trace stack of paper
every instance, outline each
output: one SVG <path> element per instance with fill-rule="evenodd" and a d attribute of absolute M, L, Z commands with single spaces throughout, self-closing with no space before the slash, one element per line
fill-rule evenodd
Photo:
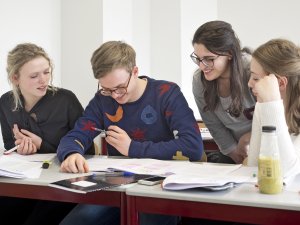
<path fill-rule="evenodd" d="M 224 164 L 204 163 L 198 168 L 202 168 L 202 172 L 195 170 L 196 173 L 190 173 L 182 172 L 184 173 L 169 176 L 165 179 L 162 185 L 164 189 L 171 190 L 180 190 L 194 188 L 200 188 L 209 190 L 213 191 L 224 190 L 231 188 L 241 183 L 257 183 L 257 167 L 249 167 L 240 165 Z"/>
<path fill-rule="evenodd" d="M 191 176 L 175 175 L 171 175 L 166 178 L 163 182 L 163 188 L 169 190 L 180 190 L 194 188 L 205 188 L 211 190 L 224 190 L 233 187 L 237 184 L 241 183 L 246 182 L 251 178 L 247 176 L 232 176 L 228 175 L 224 176 L 194 176 L 196 175 Z"/>
<path fill-rule="evenodd" d="M 103 171 L 111 169 L 126 171 L 137 174 L 144 174 L 164 176 L 167 177 L 163 182 L 162 187 L 169 190 L 178 190 L 201 187 L 211 190 L 224 190 L 232 187 L 239 183 L 249 182 L 253 183 L 253 173 L 256 173 L 257 169 L 255 168 L 246 168 L 241 165 L 206 163 L 195 163 L 187 161 L 180 161 L 172 160 L 168 161 L 164 160 L 148 159 L 120 159 L 98 158 L 88 159 L 89 166 L 91 171 Z"/>
<path fill-rule="evenodd" d="M 39 162 L 30 162 L 26 160 L 22 160 L 14 157 L 6 156 L 4 156 L 4 155 L 0 157 L 0 176 L 10 177 L 15 178 L 39 178 L 40 175 L 42 170 L 41 167 L 41 163 Z"/>

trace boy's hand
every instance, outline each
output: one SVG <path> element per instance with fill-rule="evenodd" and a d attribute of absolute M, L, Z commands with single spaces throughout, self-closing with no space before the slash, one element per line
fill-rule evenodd
<path fill-rule="evenodd" d="M 128 156 L 129 147 L 131 142 L 131 140 L 127 133 L 123 130 L 117 126 L 112 125 L 108 127 L 108 131 L 106 132 L 107 136 L 105 139 L 107 143 L 111 145 L 119 151 L 122 155 L 127 156 Z"/>
<path fill-rule="evenodd" d="M 85 173 L 89 172 L 89 168 L 87 162 L 84 157 L 80 154 L 79 153 L 75 153 L 70 155 L 62 162 L 61 167 L 61 172 L 76 173 Z"/>

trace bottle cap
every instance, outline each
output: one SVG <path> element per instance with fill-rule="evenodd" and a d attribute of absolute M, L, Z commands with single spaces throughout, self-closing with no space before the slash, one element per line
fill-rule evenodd
<path fill-rule="evenodd" d="M 274 126 L 262 126 L 262 132 L 275 132 L 276 131 L 276 127 Z"/>

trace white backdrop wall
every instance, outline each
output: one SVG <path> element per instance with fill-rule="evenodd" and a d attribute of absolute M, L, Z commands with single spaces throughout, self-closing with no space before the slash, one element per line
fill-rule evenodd
<path fill-rule="evenodd" d="M 93 78 L 92 70 L 90 64 L 90 59 L 93 51 L 97 48 L 103 37 L 103 21 L 102 12 L 103 10 L 102 1 L 98 0 L 88 0 L 84 1 L 80 0 L 61 0 L 62 13 L 61 18 L 62 62 L 62 74 L 61 79 L 62 87 L 72 90 L 77 96 L 81 103 L 86 106 L 88 102 L 94 95 L 97 89 L 97 80 Z"/>
<path fill-rule="evenodd" d="M 218 0 L 218 18 L 226 21 L 232 24 L 242 44 L 250 47 L 255 48 L 273 38 L 286 38 L 291 40 L 300 45 L 300 31 L 299 27 L 300 15 L 299 11 L 300 7 L 300 1 L 296 0 L 246 0 L 242 1 L 238 0 Z"/>

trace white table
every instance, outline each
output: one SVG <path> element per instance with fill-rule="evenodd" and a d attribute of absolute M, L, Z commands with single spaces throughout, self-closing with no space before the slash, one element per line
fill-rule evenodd
<path fill-rule="evenodd" d="M 173 191 L 168 191 L 164 190 L 158 185 L 150 187 L 136 184 L 126 190 L 127 199 L 128 221 L 129 225 L 138 225 L 138 212 L 155 213 L 159 214 L 178 215 L 182 216 L 217 220 L 249 223 L 258 224 L 300 224 L 300 197 L 299 193 L 300 187 L 300 182 L 296 182 L 281 193 L 277 195 L 272 195 L 260 194 L 257 187 L 252 184 L 243 184 L 230 190 L 218 192 L 208 192 L 197 190 Z"/>
<path fill-rule="evenodd" d="M 49 200 L 65 202 L 108 205 L 113 206 L 120 207 L 121 211 L 121 224 L 126 225 L 127 216 L 126 205 L 126 198 L 125 191 L 126 187 L 114 188 L 109 190 L 92 192 L 85 194 L 76 193 L 67 191 L 60 189 L 49 187 L 48 184 L 58 180 L 76 177 L 87 174 L 75 174 L 63 173 L 59 172 L 59 163 L 57 159 L 55 159 L 48 169 L 43 169 L 42 173 L 39 179 L 19 179 L 0 177 L 0 196 L 16 197 L 21 198 L 27 198 L 45 200 Z"/>

